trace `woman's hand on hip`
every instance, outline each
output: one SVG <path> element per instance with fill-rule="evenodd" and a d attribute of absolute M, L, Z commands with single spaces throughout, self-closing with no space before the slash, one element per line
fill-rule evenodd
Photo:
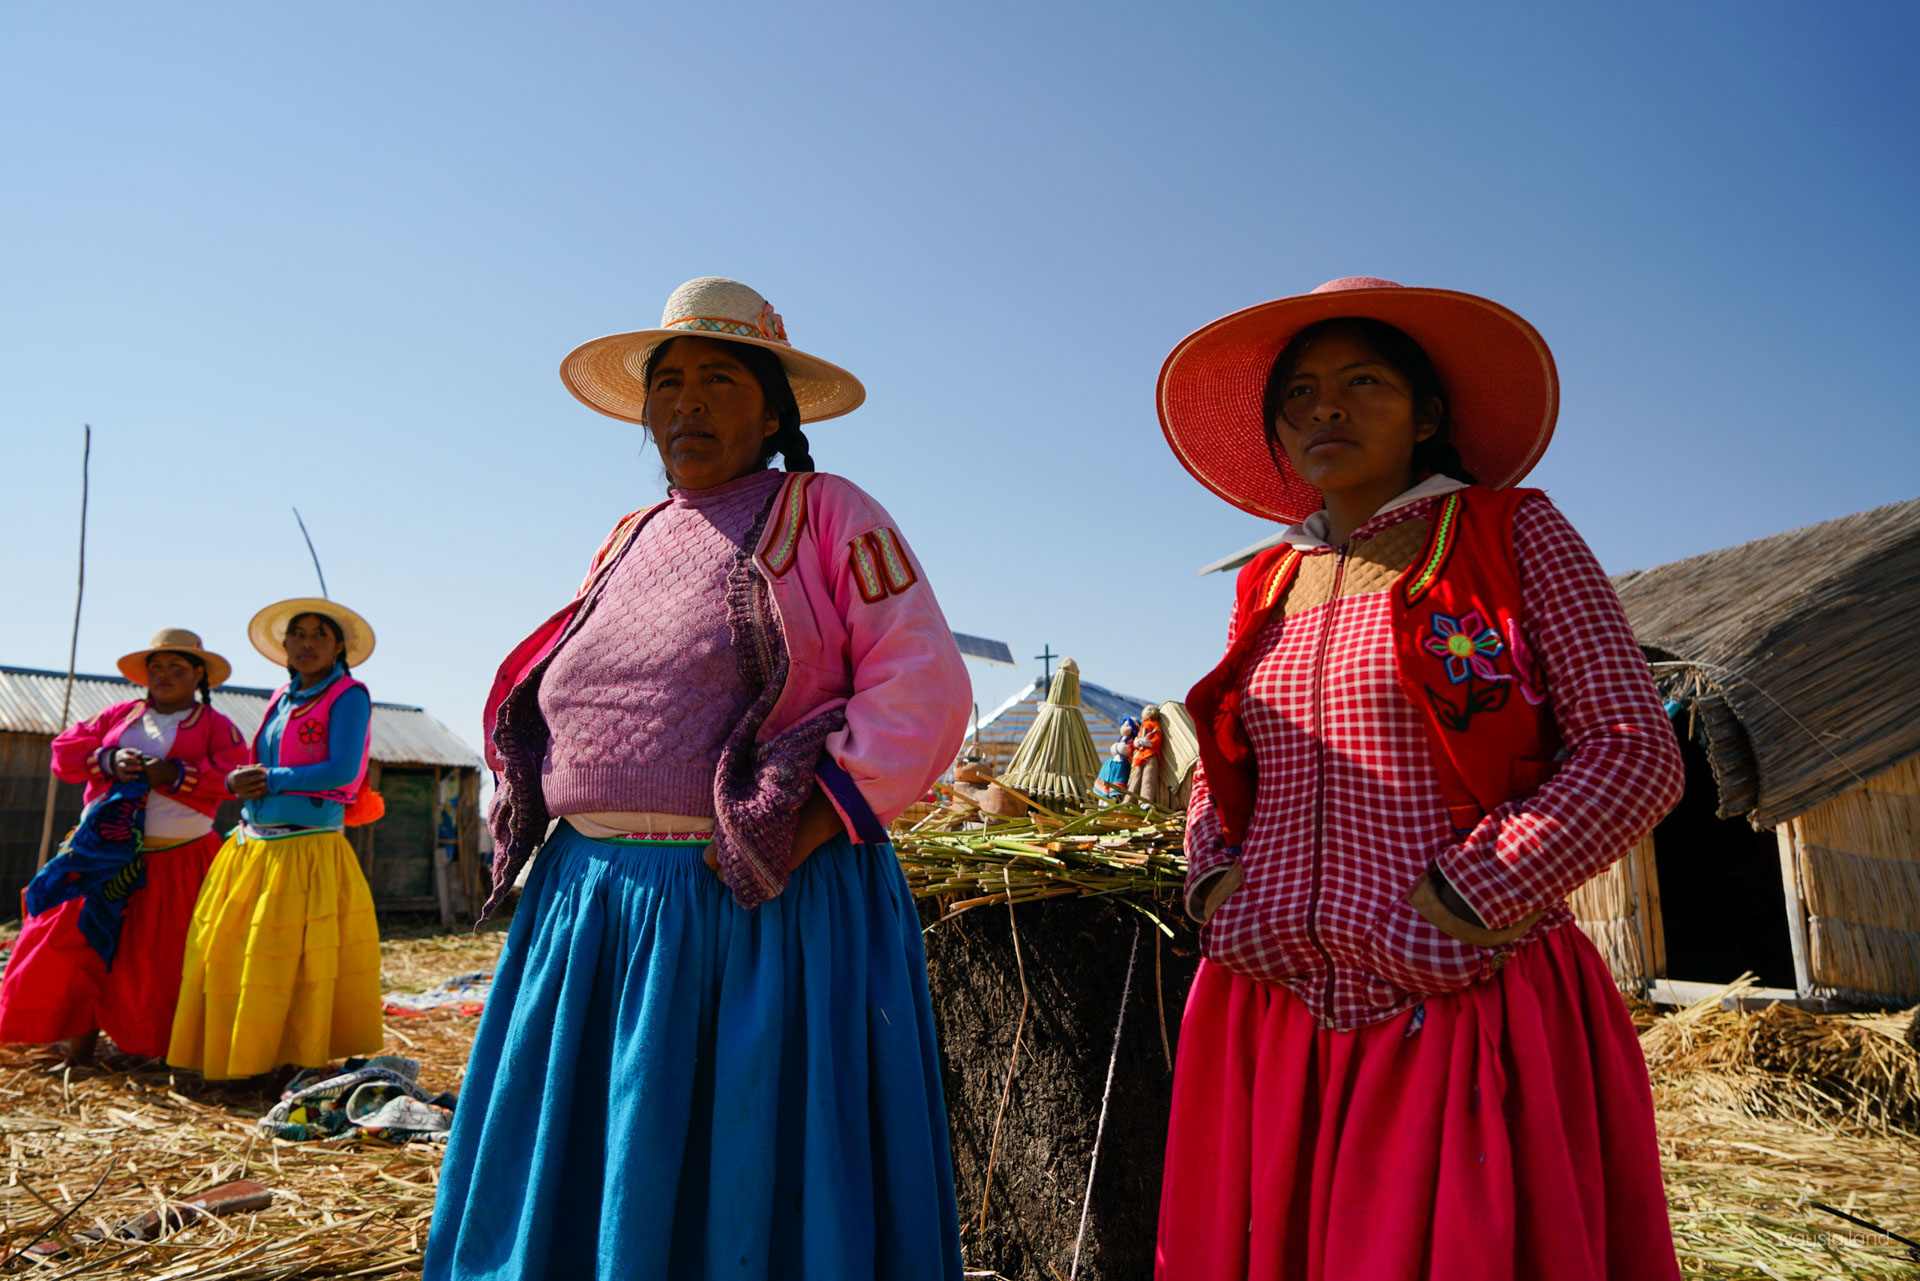
<path fill-rule="evenodd" d="M 844 832 L 844 825 L 838 813 L 825 793 L 816 784 L 800 811 L 796 823 L 790 868 L 796 868 L 821 846 Z"/>
<path fill-rule="evenodd" d="M 796 820 L 793 845 L 789 868 L 796 868 L 821 846 L 846 830 L 839 814 L 823 791 L 816 785 L 802 806 Z M 709 842 L 703 853 L 703 860 L 716 876 L 720 875 L 716 842 Z"/>

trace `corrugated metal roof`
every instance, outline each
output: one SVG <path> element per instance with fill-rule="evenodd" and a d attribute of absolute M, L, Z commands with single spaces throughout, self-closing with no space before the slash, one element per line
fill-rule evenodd
<path fill-rule="evenodd" d="M 1142 708 L 1151 701 L 1115 692 L 1083 680 L 1079 686 L 1083 709 L 1117 725 L 1128 716 L 1137 718 Z M 1037 678 L 980 721 L 982 730 L 1003 720 L 1023 704 L 1036 704 L 1045 698 L 1049 682 Z"/>
<path fill-rule="evenodd" d="M 481 758 L 439 721 L 418 707 L 376 701 L 373 705 L 370 751 L 372 759 L 386 765 L 434 765 L 482 769 Z M 0 667 L 0 732 L 56 734 L 64 727 L 59 721 L 66 674 L 35 669 Z M 136 697 L 140 687 L 117 676 L 76 675 L 68 723 L 88 719 L 113 704 Z M 249 740 L 263 719 L 272 690 L 225 686 L 213 691 L 214 704 Z"/>

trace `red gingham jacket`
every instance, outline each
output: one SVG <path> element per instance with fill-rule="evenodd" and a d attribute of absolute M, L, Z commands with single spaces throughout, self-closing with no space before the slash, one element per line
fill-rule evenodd
<path fill-rule="evenodd" d="M 1518 627 L 1498 645 L 1507 651 L 1501 672 L 1524 675 L 1549 708 L 1566 757 L 1538 791 L 1493 808 L 1466 835 L 1456 835 L 1432 758 L 1425 716 L 1408 698 L 1397 661 L 1390 590 L 1421 555 L 1441 499 L 1434 496 L 1376 515 L 1339 548 L 1309 545 L 1295 580 L 1255 641 L 1237 680 L 1239 729 L 1252 748 L 1257 777 L 1252 815 L 1241 847 L 1229 850 L 1202 766 L 1196 771 L 1187 838 L 1192 888 L 1237 859 L 1246 878 L 1205 925 L 1202 942 L 1209 959 L 1238 974 L 1288 986 L 1327 1028 L 1351 1029 L 1390 1017 L 1427 996 L 1460 990 L 1492 974 L 1509 950 L 1479 948 L 1441 932 L 1405 900 L 1409 889 L 1431 866 L 1439 869 L 1486 924 L 1497 929 L 1544 910 L 1528 939 L 1567 923 L 1566 895 L 1622 854 L 1676 803 L 1684 783 L 1677 743 L 1613 588 L 1582 539 L 1542 495 L 1519 504 L 1511 533 L 1520 582 Z"/>

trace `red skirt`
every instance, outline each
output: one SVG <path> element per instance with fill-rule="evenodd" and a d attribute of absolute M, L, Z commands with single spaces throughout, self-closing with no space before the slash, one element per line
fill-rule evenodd
<path fill-rule="evenodd" d="M 180 984 L 186 935 L 201 885 L 222 843 L 217 832 L 184 844 L 146 853 L 147 883 L 130 898 L 124 912 L 120 945 L 111 971 L 83 938 L 77 924 L 81 902 L 73 899 L 50 911 L 26 918 L 0 985 L 0 1042 L 48 1043 L 102 1030 L 121 1050 L 144 1057 L 163 1057 L 167 1052 Z"/>
<path fill-rule="evenodd" d="M 1666 1281 L 1679 1277 L 1662 1183 L 1649 1078 L 1634 1028 L 1600 955 L 1578 928 L 1566 927 L 1522 948 L 1491 980 L 1353 1033 L 1322 1030 L 1289 991 L 1203 963 L 1188 1000 L 1176 1068 L 1155 1274 L 1164 1281 L 1531 1281 Z"/>

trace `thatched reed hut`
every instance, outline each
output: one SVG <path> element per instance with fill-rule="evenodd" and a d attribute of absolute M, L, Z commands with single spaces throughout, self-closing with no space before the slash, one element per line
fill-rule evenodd
<path fill-rule="evenodd" d="M 1724 982 L 1752 969 L 1767 987 L 1805 997 L 1906 1005 L 1920 999 L 1920 649 L 1920 500 L 1895 504 L 1618 577 L 1614 582 L 1680 731 L 1689 771 L 1685 799 L 1646 843 L 1576 895 L 1575 910 L 1624 982 L 1684 997 L 1685 981 Z"/>
<path fill-rule="evenodd" d="M 442 724 L 418 707 L 375 701 L 372 715 L 369 782 L 385 799 L 386 816 L 371 824 L 347 829 L 381 911 L 437 911 L 445 921 L 470 918 L 485 897 L 485 872 L 480 859 L 479 757 Z M 0 666 L 0 905 L 18 905 L 20 891 L 35 872 L 47 786 L 55 782 L 49 772 L 50 742 L 59 729 L 65 673 Z M 119 677 L 81 675 L 74 684 L 69 723 L 92 717 L 112 704 L 137 697 L 139 688 Z M 226 686 L 214 691 L 214 704 L 249 739 L 264 717 L 271 690 Z M 78 820 L 82 787 L 58 783 L 55 816 L 56 839 Z M 238 802 L 228 802 L 215 817 L 219 830 L 226 831 L 238 820 Z"/>

